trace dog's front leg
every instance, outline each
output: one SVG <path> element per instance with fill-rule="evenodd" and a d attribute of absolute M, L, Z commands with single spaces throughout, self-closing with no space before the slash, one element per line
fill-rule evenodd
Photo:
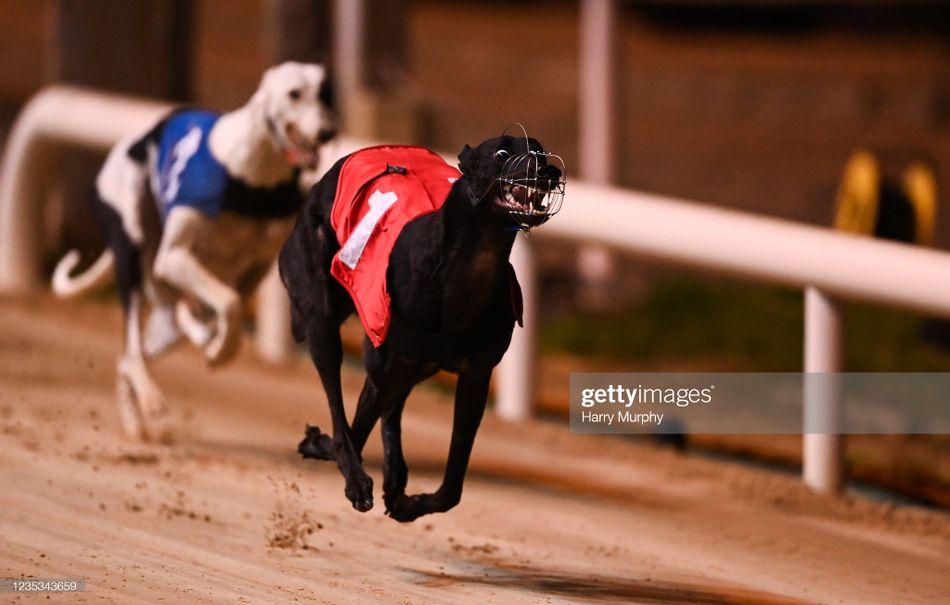
<path fill-rule="evenodd" d="M 205 349 L 207 360 L 213 364 L 223 363 L 235 354 L 240 342 L 239 320 L 240 308 L 240 297 L 236 291 L 221 281 L 202 265 L 193 253 L 196 243 L 210 231 L 210 219 L 198 211 L 187 207 L 179 207 L 171 210 L 167 218 L 161 244 L 155 261 L 154 272 L 157 277 L 186 293 L 193 295 L 213 310 L 216 314 L 215 332 Z"/>
<path fill-rule="evenodd" d="M 408 480 L 408 469 L 403 452 L 401 438 L 401 420 L 405 399 L 403 398 L 385 412 L 382 419 L 381 430 L 384 452 L 383 472 L 384 476 L 384 500 L 387 514 L 392 514 L 399 500 L 405 497 L 405 490 Z"/>
<path fill-rule="evenodd" d="M 475 373 L 462 373 L 457 384 L 452 436 L 449 453 L 442 485 L 434 493 L 396 497 L 389 511 L 390 516 L 401 522 L 408 522 L 426 514 L 447 511 L 458 504 L 461 497 L 463 484 L 474 440 L 481 421 L 487 400 L 491 370 Z"/>

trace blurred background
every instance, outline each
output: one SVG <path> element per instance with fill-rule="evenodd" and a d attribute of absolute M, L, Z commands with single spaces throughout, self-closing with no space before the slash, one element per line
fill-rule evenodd
<path fill-rule="evenodd" d="M 454 151 L 500 132 L 509 122 L 520 120 L 548 149 L 564 155 L 570 175 L 822 226 L 835 225 L 837 197 L 848 161 L 857 150 L 869 150 L 883 179 L 899 189 L 888 201 L 906 215 L 927 206 L 901 194 L 899 185 L 908 166 L 924 166 L 938 187 L 950 179 L 950 8 L 945 2 L 867 0 L 813 1 L 805 0 L 617 1 L 612 10 L 610 134 L 596 150 L 583 141 L 582 5 L 579 1 L 364 0 L 356 26 L 364 42 L 352 56 L 340 57 L 333 26 L 340 18 L 329 0 L 0 0 L 0 138 L 28 97 L 50 82 L 67 82 L 226 110 L 245 103 L 266 67 L 283 60 L 325 57 L 349 70 L 337 74 L 344 102 L 338 108 L 349 134 Z M 799 371 L 802 366 L 802 293 L 669 268 L 601 249 L 547 239 L 538 248 L 543 310 L 540 410 L 559 417 L 566 411 L 566 374 L 583 370 L 680 370 Z M 847 371 L 950 371 L 950 350 L 944 325 L 912 314 L 848 304 L 845 325 Z M 950 505 L 950 446 L 944 438 L 865 437 L 848 440 L 850 476 L 927 502 Z M 80 200 L 102 158 L 76 151 L 67 156 L 48 225 L 50 263 L 67 245 L 99 246 Z M 800 438 L 695 438 L 690 447 L 752 457 L 792 469 L 800 462 Z M 938 194 L 929 206 L 934 221 L 933 238 L 922 241 L 910 230 L 878 224 L 865 232 L 945 248 L 950 247 L 950 214 L 940 207 Z"/>

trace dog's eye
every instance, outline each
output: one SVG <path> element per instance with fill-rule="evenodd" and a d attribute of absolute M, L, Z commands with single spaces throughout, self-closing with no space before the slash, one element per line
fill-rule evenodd
<path fill-rule="evenodd" d="M 299 100 L 302 96 L 302 92 L 299 88 L 295 88 L 295 89 L 290 90 L 288 94 L 289 98 L 295 101 Z"/>
<path fill-rule="evenodd" d="M 507 159 L 510 154 L 507 150 L 502 149 L 495 152 L 494 157 L 497 163 L 503 163 Z"/>

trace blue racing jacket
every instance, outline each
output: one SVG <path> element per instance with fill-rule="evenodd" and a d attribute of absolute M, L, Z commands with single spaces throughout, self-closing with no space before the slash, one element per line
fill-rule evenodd
<path fill-rule="evenodd" d="M 302 204 L 303 198 L 298 185 L 299 170 L 294 170 L 291 180 L 269 187 L 254 187 L 231 175 L 223 164 L 213 154 L 209 144 L 210 132 L 221 115 L 213 111 L 197 109 L 181 109 L 173 112 L 158 124 L 129 150 L 130 157 L 141 163 L 147 162 L 146 148 L 151 144 L 158 150 L 154 165 L 150 167 L 151 188 L 163 223 L 172 208 L 183 206 L 194 208 L 214 219 L 223 211 L 265 218 L 280 218 L 295 214 Z"/>

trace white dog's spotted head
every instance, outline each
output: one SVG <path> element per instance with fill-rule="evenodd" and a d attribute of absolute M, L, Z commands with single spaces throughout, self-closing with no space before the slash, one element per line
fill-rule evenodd
<path fill-rule="evenodd" d="M 265 121 L 276 143 L 294 164 L 306 168 L 315 168 L 319 161 L 319 146 L 336 136 L 336 123 L 332 107 L 332 86 L 328 71 L 324 65 L 312 63 L 286 62 L 266 70 L 254 99 L 263 112 Z"/>

